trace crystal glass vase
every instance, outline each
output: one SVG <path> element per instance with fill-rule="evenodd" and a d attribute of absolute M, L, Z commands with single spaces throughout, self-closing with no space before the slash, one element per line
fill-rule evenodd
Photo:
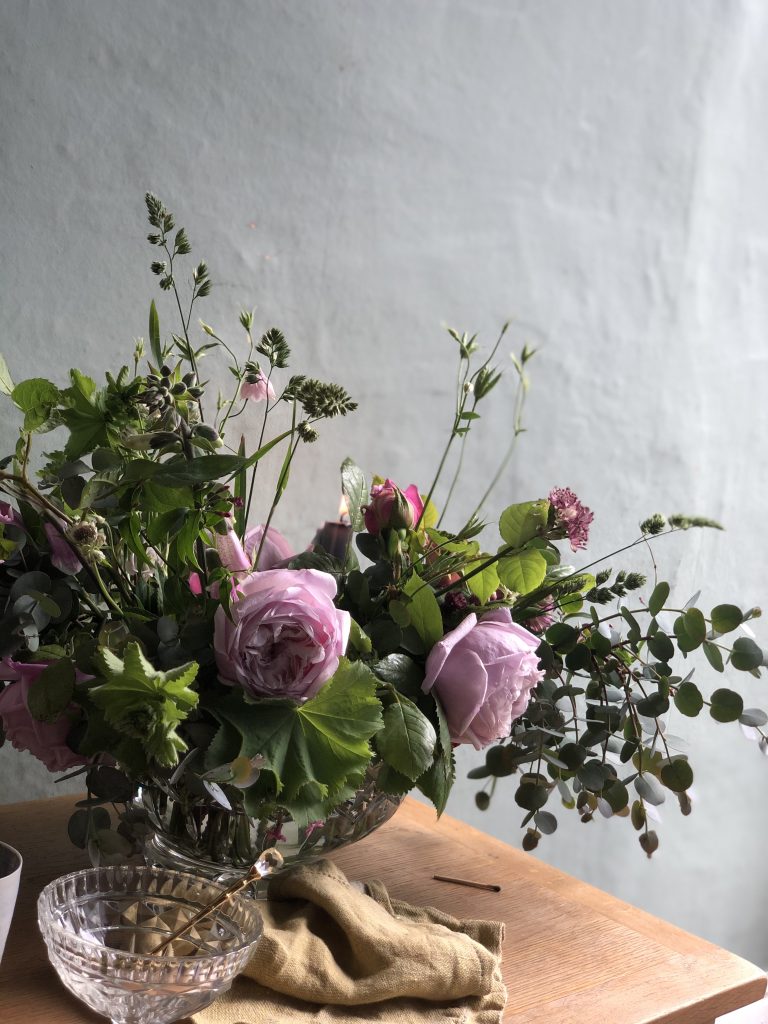
<path fill-rule="evenodd" d="M 49 958 L 64 985 L 94 1011 L 109 1018 L 115 1024 L 170 1024 L 204 1007 L 229 988 L 250 957 L 262 931 L 262 919 L 255 902 L 242 896 L 233 897 L 173 942 L 162 955 L 151 951 L 193 915 L 220 895 L 222 888 L 202 878 L 160 868 L 125 865 L 82 870 L 59 878 L 45 887 L 38 900 L 38 922 L 47 946 Z"/>
<path fill-rule="evenodd" d="M 256 814 L 247 814 L 240 808 L 226 809 L 207 794 L 195 793 L 161 780 L 142 787 L 138 805 L 146 812 L 150 830 L 144 849 L 146 862 L 193 872 L 225 883 L 241 876 L 265 848 L 276 847 L 284 857 L 283 871 L 300 862 L 307 862 L 366 837 L 392 817 L 404 797 L 384 793 L 377 787 L 378 765 L 369 770 L 363 785 L 352 798 L 341 803 L 322 820 L 298 825 L 280 805 L 265 802 Z"/>

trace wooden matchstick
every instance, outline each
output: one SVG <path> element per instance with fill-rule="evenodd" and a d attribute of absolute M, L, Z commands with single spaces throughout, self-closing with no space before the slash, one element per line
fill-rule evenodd
<path fill-rule="evenodd" d="M 455 877 L 440 875 L 433 875 L 434 880 L 450 883 L 482 890 L 486 891 L 497 892 L 501 892 L 501 886 L 497 884 L 479 882 Z"/>

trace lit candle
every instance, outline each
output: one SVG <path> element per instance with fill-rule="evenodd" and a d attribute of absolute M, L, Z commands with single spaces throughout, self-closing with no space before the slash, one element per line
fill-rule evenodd
<path fill-rule="evenodd" d="M 317 532 L 313 541 L 313 549 L 321 548 L 327 553 L 338 560 L 344 563 L 352 534 L 352 528 L 348 521 L 347 503 L 343 495 L 339 507 L 339 519 L 335 521 L 326 521 Z"/>

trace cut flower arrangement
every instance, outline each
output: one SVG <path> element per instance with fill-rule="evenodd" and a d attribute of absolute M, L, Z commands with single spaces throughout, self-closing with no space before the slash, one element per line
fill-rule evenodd
<path fill-rule="evenodd" d="M 365 475 L 349 458 L 341 468 L 344 515 L 323 527 L 306 550 L 294 552 L 274 523 L 294 461 L 326 419 L 351 414 L 356 405 L 341 386 L 288 372 L 290 349 L 280 330 L 255 331 L 253 313 L 241 312 L 236 341 L 193 316 L 212 287 L 204 262 L 183 273 L 191 244 L 159 200 L 146 196 L 154 271 L 179 323 L 166 335 L 152 302 L 147 347 L 137 341 L 132 361 L 100 384 L 72 369 L 66 386 L 38 377 L 14 384 L 5 363 L 0 364 L 0 386 L 24 417 L 16 449 L 0 462 L 0 679 L 0 714 L 7 739 L 67 778 L 82 773 L 89 794 L 70 819 L 69 835 L 99 862 L 119 861 L 159 834 L 158 850 L 230 864 L 245 863 L 267 845 L 300 857 L 364 835 L 391 814 L 402 796 L 416 786 L 443 812 L 455 777 L 453 747 L 469 743 L 486 755 L 470 776 L 485 781 L 476 803 L 485 809 L 500 778 L 510 776 L 528 850 L 557 827 L 556 807 L 572 809 L 586 822 L 596 813 L 628 818 L 648 856 L 658 847 L 652 809 L 669 797 L 689 814 L 693 767 L 665 726 L 668 710 L 742 724 L 765 749 L 767 716 L 727 686 L 699 689 L 688 660 L 700 651 L 713 673 L 760 672 L 764 657 L 745 624 L 760 613 L 723 603 L 708 611 L 671 602 L 669 585 L 620 565 L 614 569 L 562 564 L 562 541 L 575 553 L 586 547 L 592 514 L 567 487 L 507 507 L 492 528 L 480 518 L 491 487 L 467 522 L 449 527 L 444 514 L 458 483 L 464 447 L 501 375 L 494 362 L 505 333 L 484 360 L 476 338 L 450 331 L 460 367 L 452 423 L 435 479 L 425 489 Z M 662 534 L 718 524 L 697 517 L 651 515 L 621 554 Z M 501 478 L 520 432 L 531 349 L 512 357 L 517 394 L 510 443 L 493 484 Z M 227 360 L 232 390 L 212 401 L 204 368 L 216 357 Z M 272 450 L 284 455 L 276 481 L 266 481 L 261 459 Z M 52 430 L 61 447 L 33 453 L 33 441 Z M 271 432 L 278 406 L 291 415 L 287 430 Z M 439 511 L 442 474 L 452 467 L 453 481 Z M 267 512 L 263 525 L 249 525 L 256 506 Z"/>

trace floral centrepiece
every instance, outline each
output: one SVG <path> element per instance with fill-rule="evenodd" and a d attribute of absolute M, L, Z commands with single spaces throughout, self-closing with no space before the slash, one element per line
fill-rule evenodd
<path fill-rule="evenodd" d="M 150 305 L 148 344 L 137 342 L 132 361 L 100 383 L 73 369 L 66 384 L 37 377 L 16 383 L 0 358 L 0 386 L 22 418 L 17 446 L 0 464 L 0 681 L 0 718 L 9 741 L 56 771 L 82 772 L 90 800 L 70 820 L 70 837 L 105 863 L 130 855 L 152 824 L 167 817 L 211 852 L 222 845 L 246 858 L 268 845 L 320 848 L 376 828 L 406 792 L 418 787 L 442 813 L 455 778 L 454 746 L 465 743 L 487 752 L 470 776 L 484 782 L 476 803 L 486 809 L 499 779 L 513 786 L 528 850 L 557 827 L 556 806 L 576 811 L 585 823 L 596 814 L 629 818 L 649 856 L 659 843 L 648 810 L 670 796 L 689 814 L 693 768 L 665 735 L 668 715 L 694 716 L 705 709 L 716 721 L 740 723 L 766 749 L 768 715 L 748 707 L 732 686 L 698 686 L 687 660 L 700 650 L 712 673 L 760 673 L 764 657 L 746 624 L 760 612 L 724 602 L 706 611 L 671 600 L 669 584 L 622 566 L 592 571 L 604 558 L 579 568 L 562 563 L 561 541 L 575 554 L 586 547 L 594 514 L 569 487 L 541 487 L 548 497 L 514 502 L 491 529 L 482 514 L 520 435 L 531 349 L 512 356 L 516 394 L 511 442 L 490 484 L 466 522 L 444 526 L 471 431 L 503 376 L 495 362 L 505 331 L 483 360 L 476 337 L 449 331 L 459 362 L 458 388 L 446 444 L 430 486 L 398 486 L 391 477 L 369 479 L 350 458 L 340 467 L 344 512 L 297 551 L 273 524 L 292 472 L 327 420 L 352 414 L 357 406 L 341 385 L 287 372 L 292 350 L 277 327 L 254 333 L 254 314 L 242 312 L 234 336 L 192 317 L 212 288 L 205 262 L 184 269 L 191 243 L 159 200 L 147 195 L 153 273 L 181 316 L 179 325 L 164 331 L 155 302 Z M 664 534 L 717 524 L 698 517 L 651 515 L 622 552 Z M 207 367 L 218 357 L 231 373 L 230 391 L 212 402 Z M 277 480 L 266 480 L 261 461 L 272 450 L 284 455 Z M 291 426 L 273 433 L 275 410 L 286 410 Z M 133 800 L 138 786 L 144 790 L 144 811 Z M 41 459 L 37 436 L 50 434 Z"/>

